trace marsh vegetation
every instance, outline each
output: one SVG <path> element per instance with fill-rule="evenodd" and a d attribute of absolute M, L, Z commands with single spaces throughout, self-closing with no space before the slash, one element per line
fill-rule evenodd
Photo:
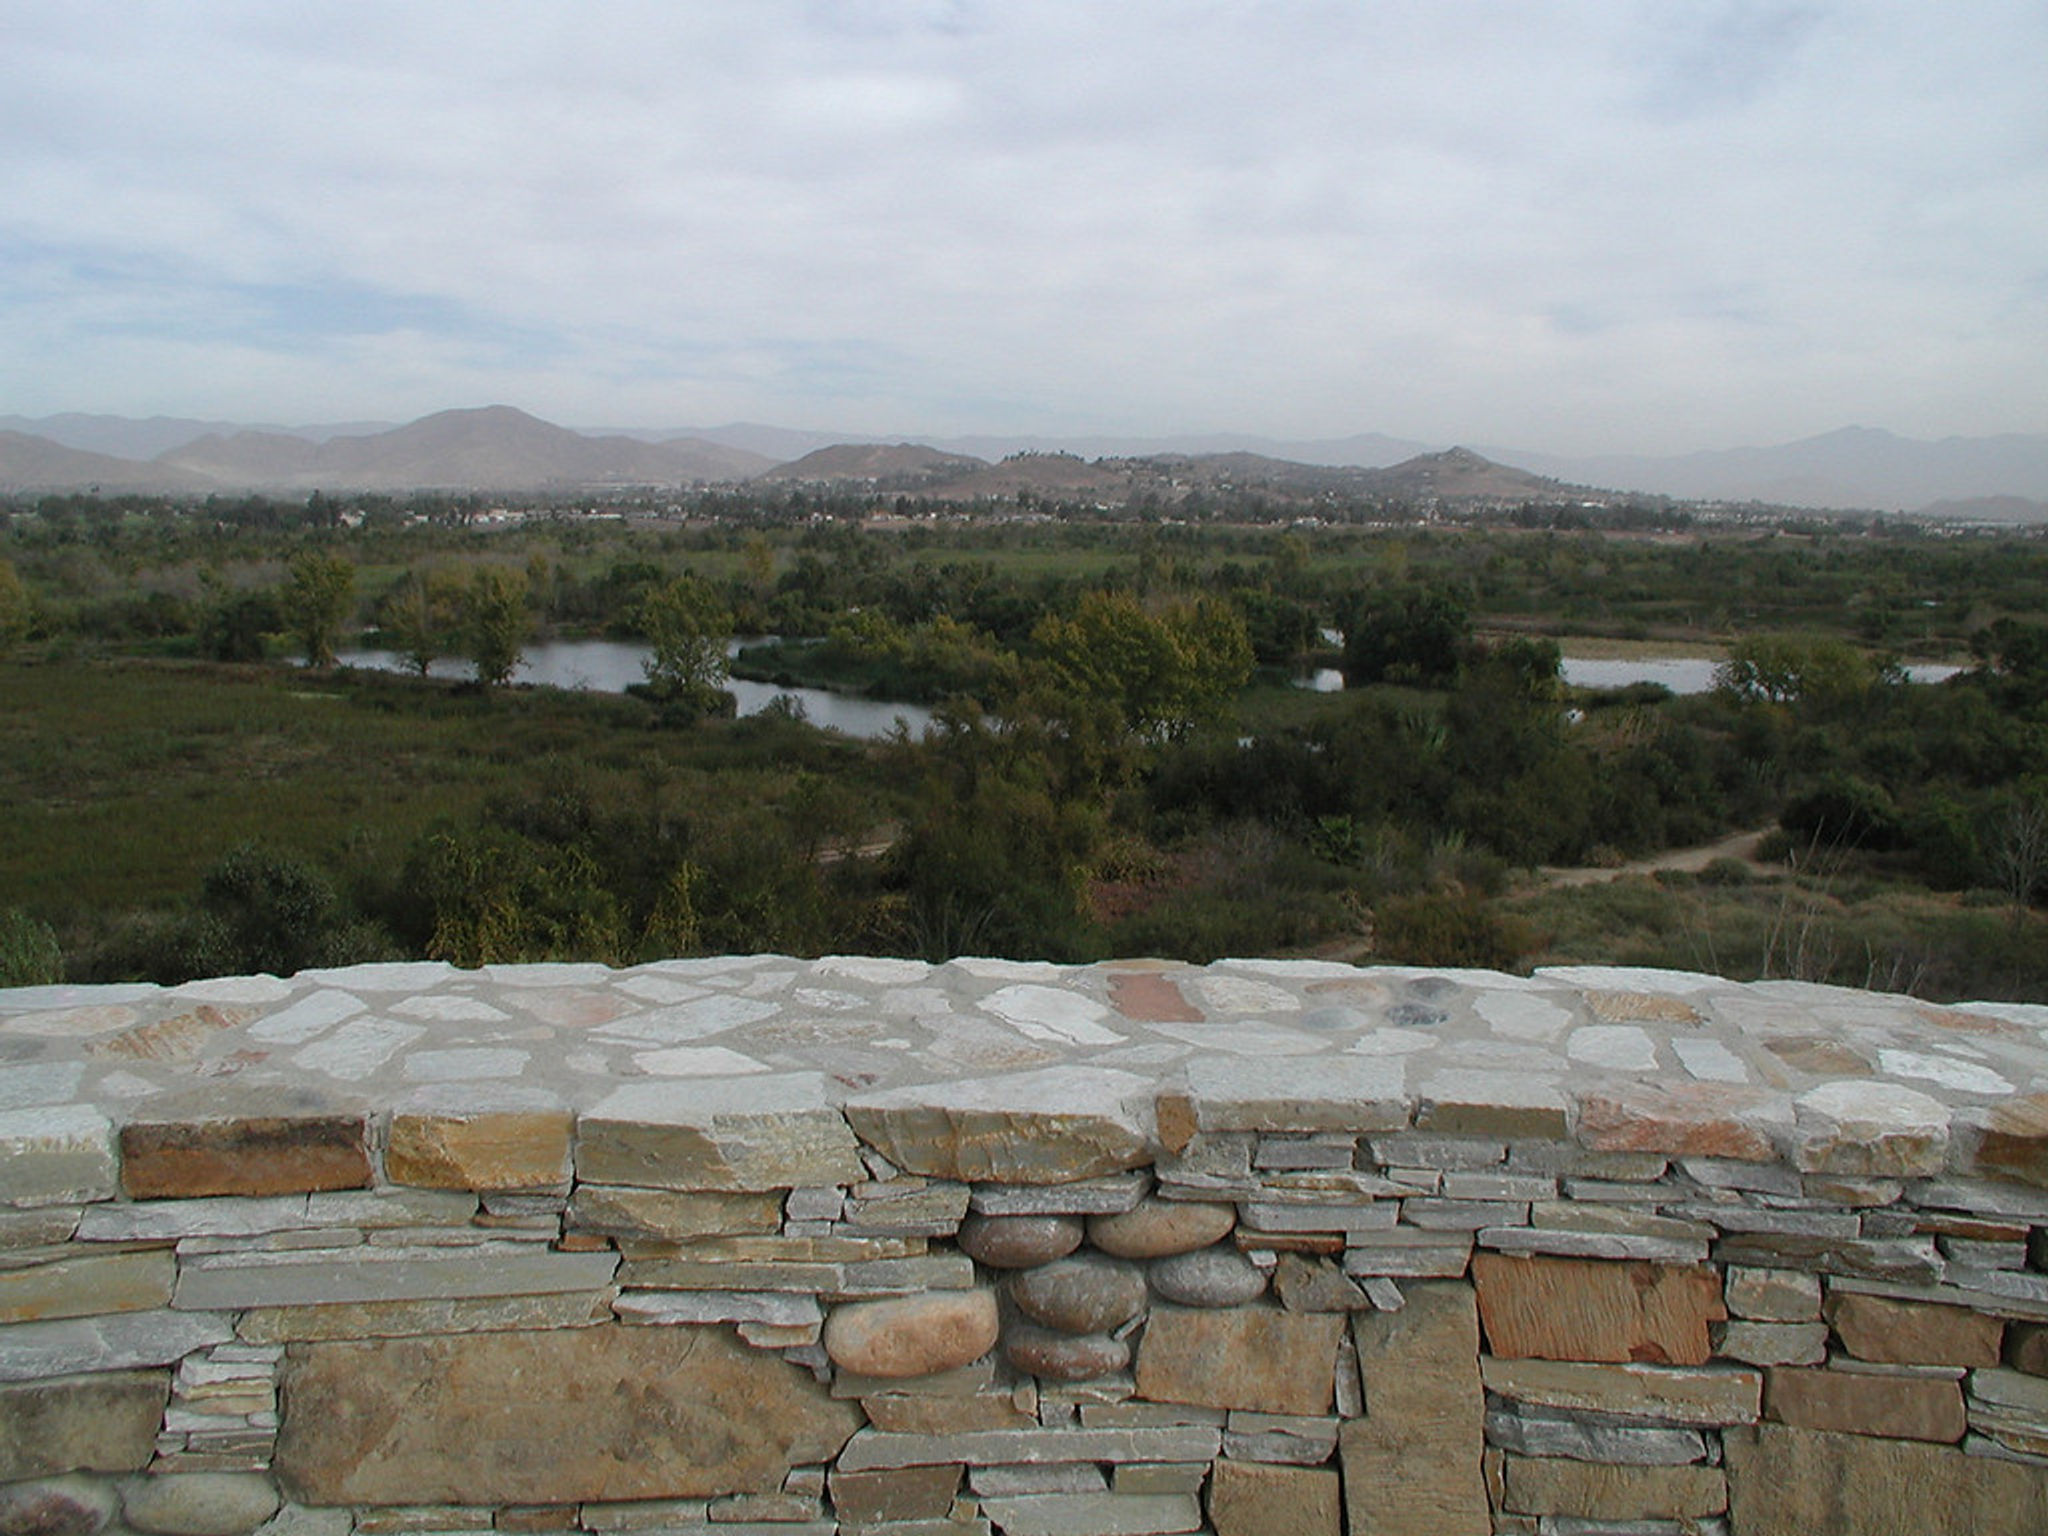
<path fill-rule="evenodd" d="M 2035 908 L 2048 868 L 2048 542 L 2017 537 L 1938 538 L 1908 526 L 1618 527 L 1180 524 L 1067 517 L 874 525 L 867 503 L 783 495 L 770 505 L 725 499 L 688 519 L 545 517 L 493 528 L 463 501 L 166 504 L 63 497 L 10 510 L 0 534 L 0 980 L 155 978 L 424 954 L 461 962 L 766 950 L 1048 956 L 1278 954 L 1517 967 L 1560 960 L 1611 960 L 1977 996 L 2048 997 L 2048 921 Z M 802 637 L 735 663 L 768 689 L 808 683 L 928 707 L 929 727 L 865 741 L 815 727 L 793 703 L 734 719 L 727 695 L 727 635 Z M 626 694 L 507 685 L 522 649 L 576 636 L 644 644 L 650 665 Z M 1567 688 L 1560 648 L 1718 655 L 1720 687 L 1681 698 L 1654 686 Z M 1562 884 L 1545 867 L 1606 868 L 1766 826 L 1757 858 Z M 399 653 L 413 676 L 330 664 L 358 644 Z M 1939 686 L 1906 682 L 1900 661 L 1946 661 L 1964 670 Z M 1313 666 L 1342 668 L 1341 693 L 1291 686 Z"/>

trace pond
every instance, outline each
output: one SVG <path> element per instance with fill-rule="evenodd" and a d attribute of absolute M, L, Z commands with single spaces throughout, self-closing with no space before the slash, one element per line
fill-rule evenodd
<path fill-rule="evenodd" d="M 650 651 L 644 644 L 605 640 L 558 640 L 528 645 L 512 682 L 591 691 L 623 692 L 629 685 L 645 681 L 644 662 Z M 809 687 L 782 687 L 730 678 L 723 686 L 736 696 L 740 715 L 759 713 L 780 695 L 796 698 L 811 723 L 862 739 L 887 737 L 900 717 L 915 735 L 931 722 L 931 710 L 921 705 L 875 700 Z M 409 668 L 397 651 L 358 649 L 343 651 L 338 658 L 344 665 L 403 672 Z M 460 658 L 443 658 L 434 662 L 429 675 L 457 679 L 473 676 L 473 668 Z"/>
<path fill-rule="evenodd" d="M 1652 683 L 1664 686 L 1674 694 L 1696 694 L 1711 691 L 1720 659 L 1709 657 L 1623 658 L 1589 658 L 1564 656 L 1561 663 L 1562 681 L 1571 686 L 1609 690 L 1639 683 Z M 1341 692 L 1346 688 L 1342 671 L 1332 667 L 1303 668 L 1292 679 L 1293 686 L 1318 692 Z M 1903 668 L 1908 680 L 1918 683 L 1937 683 L 1965 669 L 1952 664 L 1914 663 Z"/>
<path fill-rule="evenodd" d="M 1562 679 L 1571 686 L 1601 689 L 1617 688 L 1643 682 L 1660 684 L 1677 694 L 1700 694 L 1712 690 L 1719 659 L 1708 657 L 1646 658 L 1578 658 L 1567 656 L 1562 659 Z M 1907 665 L 1903 670 L 1909 680 L 1918 683 L 1939 682 L 1965 669 L 1954 665 L 1923 663 Z"/>

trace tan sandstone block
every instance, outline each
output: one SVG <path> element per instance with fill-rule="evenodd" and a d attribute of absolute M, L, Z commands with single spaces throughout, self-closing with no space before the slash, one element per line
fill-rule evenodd
<path fill-rule="evenodd" d="M 1912 1376 L 1868 1374 L 1821 1369 L 1773 1368 L 1766 1373 L 1765 1417 L 1801 1428 L 1879 1436 L 1891 1439 L 1955 1443 L 1961 1440 L 1967 1426 L 1962 1389 L 1958 1381 Z"/>
<path fill-rule="evenodd" d="M 1345 1321 L 1341 1315 L 1292 1313 L 1255 1305 L 1211 1310 L 1162 1305 L 1154 1306 L 1139 1348 L 1136 1370 L 1137 1395 L 1151 1400 L 1274 1413 L 1327 1415 L 1333 1403 L 1336 1353 Z"/>
<path fill-rule="evenodd" d="M 2009 1327 L 2007 1338 L 2007 1364 L 2012 1368 L 2033 1376 L 2048 1377 L 2048 1325 L 2016 1322 Z"/>
<path fill-rule="evenodd" d="M 1986 1177 L 2010 1179 L 2039 1187 L 2048 1186 L 2048 1094 L 2028 1094 L 2006 1100 L 1974 1114 L 1975 1143 L 1966 1159 L 1966 1170 Z"/>
<path fill-rule="evenodd" d="M 1989 1368 L 1999 1364 L 2004 1330 L 2003 1321 L 1962 1307 L 1899 1301 L 1864 1293 L 1832 1292 L 1825 1305 L 1825 1316 L 1851 1355 L 1870 1362 L 1974 1368 Z"/>
<path fill-rule="evenodd" d="M 276 1455 L 276 1471 L 295 1501 L 308 1504 L 531 1504 L 703 1497 L 778 1489 L 789 1467 L 831 1460 L 861 1422 L 857 1407 L 831 1399 L 810 1373 L 738 1342 L 727 1328 L 600 1328 L 304 1345 L 290 1351 L 282 1380 L 287 1412 Z"/>
<path fill-rule="evenodd" d="M 2048 1469 L 1963 1453 L 1947 1447 L 1767 1424 L 1754 1429 L 1729 1430 L 1724 1438 L 1733 1528 L 1744 1536 L 1880 1536 L 2035 1536 L 2048 1529 Z"/>
<path fill-rule="evenodd" d="M 436 1188 L 493 1191 L 542 1191 L 566 1188 L 569 1182 L 573 1117 L 565 1111 L 396 1112 L 392 1118 L 385 1160 L 386 1176 L 395 1184 Z"/>
<path fill-rule="evenodd" d="M 627 1241 L 681 1243 L 712 1237 L 773 1234 L 781 1229 L 784 1202 L 779 1191 L 747 1193 L 698 1192 L 582 1184 L 578 1185 L 569 1201 L 568 1220 L 570 1227 Z"/>
<path fill-rule="evenodd" d="M 1479 1326 L 1472 1288 L 1458 1282 L 1405 1285 L 1402 1310 L 1358 1315 L 1353 1324 L 1367 1417 L 1345 1421 L 1339 1432 L 1350 1536 L 1486 1536 L 1491 1529 L 1482 1470 L 1484 1403 L 1479 1367 Z"/>
<path fill-rule="evenodd" d="M 577 1178 L 588 1183 L 677 1190 L 758 1191 L 850 1183 L 865 1176 L 854 1136 L 832 1102 L 822 1073 L 788 1073 L 630 1082 L 618 1088 L 579 1119 L 575 1157 Z"/>
<path fill-rule="evenodd" d="M 980 1392 L 970 1395 L 924 1395 L 915 1391 L 889 1392 L 863 1396 L 860 1403 L 871 1424 L 880 1431 L 905 1434 L 932 1435 L 1026 1428 L 1037 1426 L 1035 1398 L 1027 1394 Z"/>
<path fill-rule="evenodd" d="M 1792 1149 L 1794 1165 L 1802 1172 L 1905 1178 L 1938 1176 L 1943 1172 L 1950 1136 L 1950 1112 L 1944 1103 L 1928 1094 L 1893 1083 L 1864 1082 L 1846 1079 L 1823 1084 L 1800 1095 L 1796 1101 L 1797 1122 Z"/>
<path fill-rule="evenodd" d="M 1707 1466 L 1623 1466 L 1556 1458 L 1509 1456 L 1505 1458 L 1505 1509 L 1512 1513 L 1614 1522 L 1649 1520 L 1687 1521 L 1721 1514 L 1728 1506 L 1728 1488 L 1721 1469 Z"/>
<path fill-rule="evenodd" d="M 121 1252 L 98 1253 L 68 1245 L 50 1262 L 0 1270 L 0 1324 L 151 1310 L 168 1305 L 176 1275 L 176 1260 L 169 1248 Z"/>
<path fill-rule="evenodd" d="M 1129 1170 L 1149 1162 L 1155 1133 L 1151 1082 L 1135 1073 L 1065 1065 L 1003 1076 L 874 1091 L 847 1100 L 844 1114 L 857 1134 L 901 1169 L 933 1177 L 1002 1183 L 1059 1184 Z"/>
<path fill-rule="evenodd" d="M 942 1519 L 949 1513 L 964 1470 L 958 1463 L 860 1472 L 831 1472 L 830 1487 L 835 1514 L 842 1526 L 850 1527 L 887 1522 Z"/>
<path fill-rule="evenodd" d="M 1789 1135 L 1793 1114 L 1784 1095 L 1745 1086 L 1703 1083 L 1635 1084 L 1589 1088 L 1580 1100 L 1578 1139 L 1589 1148 L 1606 1151 L 1658 1152 L 1667 1155 L 1767 1162 L 1778 1156 L 1774 1138 Z"/>
<path fill-rule="evenodd" d="M 1754 1422 L 1759 1416 L 1763 1382 L 1762 1373 L 1751 1369 L 1714 1366 L 1702 1368 L 1499 1359 L 1488 1356 L 1480 1362 L 1485 1388 L 1517 1402 L 1574 1410 L 1618 1414 L 1686 1425 L 1730 1425 Z"/>
<path fill-rule="evenodd" d="M 47 1477 L 74 1471 L 122 1472 L 147 1466 L 170 1390 L 170 1372 L 154 1370 L 113 1372 L 0 1385 L 0 1483 Z"/>
<path fill-rule="evenodd" d="M 1341 1483 L 1335 1470 L 1227 1460 L 1217 1460 L 1212 1470 L 1207 1505 L 1210 1522 L 1217 1536 L 1339 1536 L 1342 1518 Z"/>
<path fill-rule="evenodd" d="M 276 1195 L 368 1187 L 372 1176 L 366 1122 L 358 1114 L 216 1118 L 129 1124 L 120 1131 L 122 1189 L 132 1199 Z"/>
<path fill-rule="evenodd" d="M 1472 1273 L 1490 1353 L 1497 1357 L 1689 1365 L 1704 1364 L 1712 1355 L 1709 1324 L 1727 1319 L 1718 1272 L 1707 1266 L 1674 1266 L 1639 1262 L 1515 1256 L 1483 1251 L 1473 1256 Z"/>

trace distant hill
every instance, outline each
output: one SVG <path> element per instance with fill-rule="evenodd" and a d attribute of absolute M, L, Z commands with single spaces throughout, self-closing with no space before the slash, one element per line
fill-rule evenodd
<path fill-rule="evenodd" d="M 688 440 L 655 444 L 624 437 L 591 437 L 548 423 L 510 406 L 440 412 L 399 428 L 365 436 L 339 436 L 317 444 L 275 433 L 239 432 L 230 437 L 210 436 L 160 457 L 159 463 L 219 484 L 286 490 L 337 489 L 388 490 L 444 489 L 537 490 L 641 484 L 657 485 L 732 480 L 759 471 L 767 462 L 742 451 Z"/>
<path fill-rule="evenodd" d="M 1666 458 L 1623 456 L 1576 458 L 1510 449 L 1485 450 L 1507 463 L 1578 482 L 1613 486 L 1695 500 L 1754 501 L 1803 507 L 1919 511 L 1937 503 L 2006 496 L 2048 502 L 2048 435 L 2016 435 L 1919 441 L 1872 429 L 1847 428 L 1785 445 L 1706 452 Z"/>
<path fill-rule="evenodd" d="M 1373 473 L 1370 481 L 1379 494 L 1417 500 L 1554 501 L 1577 495 L 1593 496 L 1600 494 L 1580 487 L 1569 487 L 1558 480 L 1505 465 L 1462 447 L 1438 453 L 1425 454 Z"/>
<path fill-rule="evenodd" d="M 1983 524 L 2003 523 L 2018 524 L 2048 522 L 2048 502 L 2013 496 L 1992 496 L 1935 502 L 1919 510 L 1922 516 Z"/>
<path fill-rule="evenodd" d="M 149 460 L 210 435 L 229 435 L 245 431 L 269 432 L 319 442 L 338 435 L 362 435 L 391 429 L 391 422 L 352 422 L 291 427 L 156 416 L 143 420 L 103 414 L 66 413 L 40 418 L 0 415 L 0 428 L 43 437 L 70 448 L 135 460 Z"/>
<path fill-rule="evenodd" d="M 1412 501 L 1550 501 L 1600 495 L 1490 461 L 1465 449 L 1420 455 L 1384 469 L 1306 464 L 1243 451 L 1188 455 L 1169 453 L 1084 459 L 1075 454 L 1030 452 L 1011 455 L 994 464 L 922 445 L 840 444 L 814 452 L 758 477 L 769 482 L 841 483 L 955 501 L 1004 500 L 1026 494 L 1116 504 L 1149 495 L 1170 506 L 1193 496 L 1248 492 L 1282 500 L 1308 501 L 1328 495 L 1382 496 Z"/>
<path fill-rule="evenodd" d="M 0 417 L 0 491 L 83 489 L 166 492 L 455 489 L 514 492 L 769 481 L 838 484 L 894 493 L 1000 500 L 1027 493 L 1113 503 L 1148 494 L 1170 502 L 1197 490 L 1311 499 L 1331 495 L 1509 501 L 1637 492 L 1695 500 L 1912 512 L 1971 521 L 2048 521 L 2048 434 L 1922 441 L 1854 427 L 1791 444 L 1681 455 L 1576 457 L 1513 449 L 1444 449 L 1375 434 L 1288 441 L 1236 434 L 1054 439 L 993 435 L 894 442 L 745 423 L 694 430 L 574 431 L 506 406 L 441 412 L 400 427 L 372 423 L 270 428 L 165 416 L 142 420 L 77 413 L 40 418 Z"/>
<path fill-rule="evenodd" d="M 0 495 L 95 489 L 112 494 L 129 493 L 189 493 L 211 488 L 204 479 L 164 466 L 75 449 L 40 436 L 0 430 Z"/>
<path fill-rule="evenodd" d="M 922 490 L 949 483 L 987 467 L 985 460 L 947 452 L 925 445 L 905 443 L 891 445 L 842 443 L 819 449 L 759 474 L 756 479 L 774 482 L 857 484 L 879 490 Z"/>

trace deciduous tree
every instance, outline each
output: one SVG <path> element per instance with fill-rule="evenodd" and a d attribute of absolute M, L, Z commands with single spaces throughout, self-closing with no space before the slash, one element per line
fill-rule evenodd
<path fill-rule="evenodd" d="M 728 675 L 726 644 L 732 617 L 705 582 L 685 574 L 646 593 L 639 606 L 638 618 L 652 650 L 643 664 L 649 688 L 665 700 L 713 703 Z"/>
<path fill-rule="evenodd" d="M 526 583 L 522 574 L 489 565 L 473 571 L 463 593 L 461 635 L 464 651 L 475 667 L 476 680 L 487 688 L 504 684 L 518 667 L 532 623 L 526 604 Z"/>
<path fill-rule="evenodd" d="M 438 573 L 409 571 L 385 601 L 383 626 L 410 668 L 424 677 L 434 661 L 448 650 L 456 637 L 461 590 Z"/>
<path fill-rule="evenodd" d="M 336 663 L 335 645 L 351 607 L 355 576 L 354 567 L 341 557 L 307 550 L 294 558 L 289 565 L 290 576 L 282 595 L 287 621 L 298 640 L 308 667 L 329 668 Z"/>
<path fill-rule="evenodd" d="M 10 562 L 0 558 L 0 654 L 25 637 L 29 627 L 31 612 L 27 590 Z"/>
<path fill-rule="evenodd" d="M 1219 718 L 1252 671 L 1253 654 L 1243 619 L 1227 604 L 1210 599 L 1172 604 L 1154 613 L 1131 593 L 1096 590 L 1085 595 L 1071 617 L 1049 616 L 1036 627 L 1032 637 L 1056 683 L 1085 701 L 1114 707 L 1128 731 L 1147 739 L 1180 739 L 1198 726 Z"/>

